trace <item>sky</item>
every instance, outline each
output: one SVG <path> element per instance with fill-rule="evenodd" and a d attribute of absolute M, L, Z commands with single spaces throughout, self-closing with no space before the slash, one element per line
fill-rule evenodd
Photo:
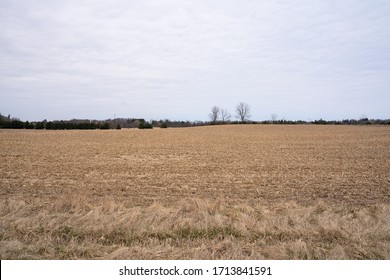
<path fill-rule="evenodd" d="M 26 120 L 51 120 L 79 118 L 106 119 L 117 117 L 201 121 L 207 120 L 212 107 L 216 105 L 229 111 L 234 118 L 235 106 L 241 101 L 250 105 L 252 120 L 269 120 L 274 113 L 279 119 L 300 120 L 313 120 L 317 119 L 338 120 L 350 118 L 390 118 L 390 1 L 345 0 L 269 1 L 253 0 L 113 0 L 108 1 L 68 0 L 0 0 L 0 113 Z"/>

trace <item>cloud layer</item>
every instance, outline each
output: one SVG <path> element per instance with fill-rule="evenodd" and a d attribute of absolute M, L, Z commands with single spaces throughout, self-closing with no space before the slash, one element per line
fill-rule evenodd
<path fill-rule="evenodd" d="M 244 101 L 251 105 L 253 119 L 269 119 L 272 112 L 288 119 L 313 119 L 322 117 L 328 119 L 357 118 L 363 115 L 374 118 L 388 118 L 390 101 L 390 16 L 390 3 L 386 1 L 188 1 L 177 0 L 157 1 L 83 1 L 38 1 L 14 0 L 0 2 L 0 113 L 16 115 L 24 119 L 109 118 L 113 116 L 205 120 L 211 107 L 215 104 L 233 111 L 237 102 Z"/>

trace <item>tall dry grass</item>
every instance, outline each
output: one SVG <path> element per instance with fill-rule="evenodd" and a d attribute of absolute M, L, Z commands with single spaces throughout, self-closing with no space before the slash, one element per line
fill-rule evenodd
<path fill-rule="evenodd" d="M 214 201 L 195 199 L 187 199 L 168 206 L 157 202 L 147 207 L 135 207 L 129 208 L 112 200 L 85 197 L 80 193 L 61 198 L 50 203 L 38 198 L 32 203 L 27 203 L 22 199 L 8 198 L 2 201 L 0 208 L 0 259 L 390 259 L 390 207 L 384 204 L 357 208 L 345 205 L 331 206 L 321 202 L 311 206 L 301 206 L 294 203 L 287 203 L 276 205 L 271 208 L 256 204 L 248 205 L 244 203 L 233 205 L 222 200 Z"/>

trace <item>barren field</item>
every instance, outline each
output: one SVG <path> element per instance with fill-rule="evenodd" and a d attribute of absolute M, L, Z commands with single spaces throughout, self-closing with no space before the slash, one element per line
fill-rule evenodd
<path fill-rule="evenodd" d="M 104 131 L 50 131 L 0 130 L 0 259 L 390 259 L 390 128 L 385 126 L 243 125 L 144 130 L 130 129 Z"/>

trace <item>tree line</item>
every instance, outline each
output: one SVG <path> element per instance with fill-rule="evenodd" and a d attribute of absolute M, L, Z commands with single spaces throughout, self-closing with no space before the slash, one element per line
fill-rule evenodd
<path fill-rule="evenodd" d="M 194 126 L 195 122 L 185 121 L 172 121 L 167 119 L 165 120 L 155 120 L 147 121 L 142 118 L 119 118 L 109 119 L 101 121 L 97 120 L 80 119 L 47 121 L 47 120 L 31 122 L 27 121 L 22 121 L 18 118 L 12 117 L 9 115 L 5 116 L 0 113 L 0 128 L 9 129 L 34 129 L 41 130 L 39 129 L 54 130 L 66 130 L 79 129 L 84 130 L 107 129 L 135 128 L 144 129 L 151 129 L 155 127 L 165 128 L 170 127 L 187 127 Z"/>
<path fill-rule="evenodd" d="M 232 116 L 228 110 L 221 108 L 217 106 L 213 106 L 209 114 L 209 124 L 215 125 L 220 124 L 243 124 L 247 123 L 254 124 L 306 124 L 329 125 L 366 125 L 375 124 L 386 125 L 390 125 L 390 119 L 370 119 L 363 117 L 357 120 L 356 119 L 332 120 L 329 121 L 321 119 L 312 121 L 305 121 L 301 120 L 295 121 L 282 119 L 278 119 L 277 114 L 273 113 L 271 115 L 271 119 L 262 121 L 252 121 L 249 119 L 251 116 L 251 110 L 249 104 L 241 102 L 235 106 L 235 116 L 236 121 L 231 120 Z"/>
<path fill-rule="evenodd" d="M 0 118 L 0 128 L 11 129 L 35 129 L 40 130 L 44 129 L 49 130 L 70 130 L 74 129 L 85 130 L 106 129 L 110 129 L 109 123 L 105 122 L 99 122 L 77 123 L 69 121 L 43 121 L 33 122 L 25 121 L 25 122 L 15 119 L 8 121 Z"/>
<path fill-rule="evenodd" d="M 75 129 L 86 130 L 90 130 L 103 129 L 101 130 L 128 128 L 151 129 L 157 127 L 163 128 L 174 127 L 187 127 L 211 125 L 238 124 L 288 124 L 292 125 L 297 124 L 337 125 L 370 125 L 374 124 L 385 125 L 390 125 L 390 119 L 370 119 L 366 118 L 337 120 L 325 120 L 321 119 L 312 121 L 305 121 L 301 120 L 295 121 L 282 119 L 278 119 L 277 114 L 271 114 L 271 120 L 257 121 L 250 120 L 250 116 L 251 110 L 249 105 L 241 102 L 235 108 L 234 121 L 228 110 L 215 106 L 212 107 L 208 116 L 210 121 L 172 121 L 168 119 L 162 120 L 153 120 L 147 121 L 141 118 L 119 118 L 109 119 L 101 121 L 97 120 L 79 119 L 51 121 L 44 120 L 31 122 L 27 121 L 22 121 L 17 118 L 0 114 L 0 128 L 7 129 L 35 129 L 40 130 L 44 129 L 49 130 L 70 130 Z"/>

